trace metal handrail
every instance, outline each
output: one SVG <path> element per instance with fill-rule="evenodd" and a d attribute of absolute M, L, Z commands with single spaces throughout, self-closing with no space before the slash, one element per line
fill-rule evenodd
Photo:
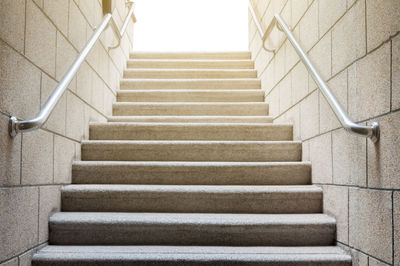
<path fill-rule="evenodd" d="M 274 26 L 277 25 L 278 29 L 284 33 L 296 51 L 305 66 L 312 77 L 338 119 L 345 130 L 353 134 L 370 138 L 375 143 L 379 140 L 380 132 L 378 122 L 373 122 L 369 125 L 364 126 L 356 124 L 348 115 L 331 91 L 326 83 L 316 69 L 293 35 L 290 29 L 279 14 L 275 14 L 265 34 L 262 34 L 263 38 L 263 43 L 268 38 Z M 255 11 L 250 0 L 249 9 Z M 255 15 L 255 12 L 250 12 L 254 15 Z M 253 18 L 258 21 L 257 17 Z"/>
<path fill-rule="evenodd" d="M 57 86 L 47 100 L 35 118 L 28 120 L 20 120 L 13 116 L 9 117 L 9 132 L 10 136 L 15 137 L 20 132 L 29 132 L 41 128 L 48 119 L 53 110 L 61 98 L 82 64 L 92 49 L 102 33 L 111 22 L 112 27 L 118 36 L 118 45 L 116 46 L 110 47 L 110 49 L 116 48 L 120 43 L 121 39 L 125 32 L 130 18 L 133 15 L 134 3 L 130 0 L 126 2 L 126 3 L 131 5 L 127 16 L 121 29 L 122 30 L 117 30 L 118 28 L 112 16 L 112 14 L 108 13 L 104 16 L 102 21 L 98 26 L 93 34 L 83 49 L 72 64 Z"/>

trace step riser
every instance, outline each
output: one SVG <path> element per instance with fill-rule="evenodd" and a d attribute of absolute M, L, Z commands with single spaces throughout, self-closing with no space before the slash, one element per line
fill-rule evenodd
<path fill-rule="evenodd" d="M 254 69 L 254 62 L 249 60 L 245 60 L 235 61 L 231 60 L 225 61 L 179 61 L 157 60 L 129 60 L 127 63 L 127 68 L 138 68 L 161 69 Z"/>
<path fill-rule="evenodd" d="M 262 165 L 230 164 L 226 165 L 220 164 L 210 164 L 196 165 L 187 163 L 185 164 L 157 164 L 153 163 L 148 165 L 144 164 L 114 164 L 82 162 L 73 164 L 72 171 L 72 182 L 76 184 L 152 184 L 175 185 L 303 185 L 310 184 L 311 180 L 311 168 L 310 164 L 303 163 L 299 164 L 271 165 Z"/>
<path fill-rule="evenodd" d="M 195 59 L 220 60 L 251 60 L 251 52 L 232 52 L 204 53 L 178 53 L 180 52 L 174 53 L 147 53 L 136 53 L 130 54 L 130 59 L 192 59 L 197 60 Z"/>
<path fill-rule="evenodd" d="M 247 89 L 252 90 L 256 90 L 261 89 L 261 81 L 256 79 L 218 80 L 166 80 L 126 79 L 121 81 L 120 86 L 120 90 L 190 90 L 188 89 L 195 90 L 245 90 Z"/>
<path fill-rule="evenodd" d="M 204 116 L 244 116 L 268 116 L 269 112 L 268 104 L 260 103 L 256 104 L 256 103 L 247 104 L 243 103 L 237 104 L 181 104 L 178 103 L 174 104 L 150 104 L 128 103 L 117 103 L 113 105 L 113 115 L 118 116 L 160 116 L 193 116 L 197 115 Z"/>
<path fill-rule="evenodd" d="M 299 225 L 273 224 L 242 224 L 232 225 L 177 224 L 173 223 L 169 224 L 155 224 L 149 223 L 131 222 L 127 220 L 116 224 L 114 220 L 107 223 L 96 224 L 91 222 L 79 223 L 53 223 L 50 219 L 50 244 L 55 245 L 216 245 L 239 246 L 253 246 L 257 245 L 270 246 L 303 246 L 332 245 L 334 240 L 335 228 L 334 224 L 303 224 Z"/>
<path fill-rule="evenodd" d="M 322 193 L 297 193 L 281 193 L 257 195 L 248 193 L 239 194 L 220 193 L 222 194 L 208 193 L 202 193 L 198 192 L 189 194 L 168 192 L 112 192 L 108 191 L 96 192 L 75 192 L 63 191 L 62 196 L 62 211 L 69 211 L 98 212 L 161 212 L 202 213 L 262 213 L 266 214 L 299 213 L 322 213 Z"/>
<path fill-rule="evenodd" d="M 217 161 L 248 162 L 301 161 L 301 143 L 289 142 L 280 144 L 271 142 L 267 144 L 259 143 L 238 143 L 234 144 L 220 143 L 174 143 L 150 143 L 144 144 L 138 143 L 132 144 L 128 142 L 110 143 L 98 142 L 100 143 L 88 142 L 82 143 L 82 160 L 95 161 L 191 161 Z"/>
<path fill-rule="evenodd" d="M 248 92 L 236 91 L 205 91 L 207 92 L 185 91 L 180 92 L 178 91 L 164 91 L 122 91 L 118 92 L 117 97 L 117 101 L 122 102 L 264 102 L 264 93 L 261 91 Z"/>
<path fill-rule="evenodd" d="M 155 124 L 151 125 L 118 123 L 119 124 L 109 124 L 90 125 L 89 136 L 90 140 L 262 140 L 282 140 L 280 141 L 292 140 L 292 125 L 268 125 L 264 126 L 250 125 L 187 125 L 183 124 L 179 125 L 159 125 Z"/>
<path fill-rule="evenodd" d="M 257 78 L 257 72 L 254 70 L 222 70 L 218 71 L 212 70 L 196 70 L 198 71 L 190 70 L 166 70 L 162 71 L 158 70 L 139 70 L 129 69 L 124 72 L 124 78 L 145 79 L 186 79 L 190 78 L 197 79 L 230 79 L 253 78 Z"/>
<path fill-rule="evenodd" d="M 112 117 L 109 117 L 108 122 L 138 122 L 159 123 L 157 122 L 164 123 L 202 123 L 273 123 L 273 117 L 261 116 L 256 117 L 252 116 L 248 117 L 244 116 L 240 117 L 241 116 L 227 116 L 223 117 L 215 116 L 187 116 L 189 117 L 181 116 L 182 117 L 176 116 L 143 116 L 135 116 L 137 117 L 131 116 L 132 117 L 126 116 L 116 116 Z"/>

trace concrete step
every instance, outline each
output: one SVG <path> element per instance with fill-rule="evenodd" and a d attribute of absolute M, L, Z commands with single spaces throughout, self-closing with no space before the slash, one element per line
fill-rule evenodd
<path fill-rule="evenodd" d="M 123 90 L 196 90 L 247 90 L 245 89 L 254 90 L 261 90 L 261 80 L 253 78 L 251 79 L 122 79 L 120 83 L 120 89 Z"/>
<path fill-rule="evenodd" d="M 193 123 L 273 123 L 273 117 L 267 116 L 111 116 L 107 118 L 109 122 L 131 122 L 168 123 L 186 123 L 184 122 Z"/>
<path fill-rule="evenodd" d="M 301 142 L 291 141 L 116 141 L 82 141 L 81 150 L 81 156 L 82 160 L 93 161 L 213 161 L 256 162 L 279 161 L 301 161 Z"/>
<path fill-rule="evenodd" d="M 237 51 L 235 52 L 135 52 L 130 54 L 130 59 L 199 59 L 220 60 L 234 60 L 247 59 L 251 59 L 251 53 L 248 51 Z"/>
<path fill-rule="evenodd" d="M 272 246 L 316 246 L 333 245 L 335 237 L 335 219 L 323 214 L 220 214 L 176 213 L 123 213 L 115 212 L 111 213 L 89 212 L 61 212 L 51 216 L 49 220 L 49 227 L 50 231 L 49 242 L 53 245 L 218 245 L 251 246 L 257 245 Z"/>
<path fill-rule="evenodd" d="M 117 101 L 122 102 L 264 102 L 264 92 L 260 90 L 121 90 L 117 92 Z"/>
<path fill-rule="evenodd" d="M 322 213 L 322 191 L 320 187 L 310 185 L 304 186 L 229 186 L 173 185 L 123 185 L 69 185 L 62 188 L 62 210 L 78 212 L 164 212 L 187 213 L 257 213 L 280 214 L 305 213 Z"/>
<path fill-rule="evenodd" d="M 293 140 L 293 126 L 289 124 L 243 124 L 235 123 L 233 124 L 223 123 L 144 123 L 121 122 L 91 123 L 89 129 L 89 139 L 94 140 Z"/>
<path fill-rule="evenodd" d="M 311 183 L 311 164 L 308 162 L 139 162 L 95 161 L 75 161 L 72 166 L 72 182 L 76 184 L 153 184 L 176 185 L 306 185 Z"/>
<path fill-rule="evenodd" d="M 251 60 L 201 60 L 179 59 L 134 59 L 127 61 L 127 68 L 135 68 L 168 69 L 254 69 L 254 62 Z"/>
<path fill-rule="evenodd" d="M 257 78 L 257 71 L 253 69 L 127 69 L 124 73 L 124 78 L 147 79 L 187 79 L 191 78 L 196 79 L 219 79 L 248 78 Z"/>
<path fill-rule="evenodd" d="M 268 116 L 269 110 L 269 104 L 262 102 L 242 103 L 223 103 L 219 102 L 213 103 L 184 103 L 180 102 L 174 103 L 132 103 L 121 102 L 113 104 L 113 116 L 137 116 L 141 115 L 148 116 L 210 116 L 214 115 L 219 116 Z"/>
<path fill-rule="evenodd" d="M 226 266 L 263 266 L 267 265 L 282 266 L 352 266 L 351 257 L 338 247 L 331 246 L 321 247 L 316 246 L 302 247 L 276 247 L 256 246 L 252 247 L 208 246 L 55 246 L 51 245 L 43 248 L 33 257 L 32 266 L 76 266 L 80 265 L 95 266 L 124 266 L 131 265 L 154 266 L 176 265 L 195 266 L 201 265 Z"/>

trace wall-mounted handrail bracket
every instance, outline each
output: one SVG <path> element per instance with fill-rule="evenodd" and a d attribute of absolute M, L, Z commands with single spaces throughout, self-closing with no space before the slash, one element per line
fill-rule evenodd
<path fill-rule="evenodd" d="M 353 134 L 370 138 L 375 143 L 379 141 L 380 133 L 380 128 L 378 122 L 372 122 L 371 125 L 360 125 L 355 123 L 348 115 L 331 91 L 326 83 L 299 44 L 293 35 L 290 29 L 279 14 L 275 14 L 265 33 L 263 33 L 258 19 L 251 1 L 249 1 L 249 8 L 256 24 L 263 42 L 263 46 L 265 49 L 265 42 L 268 38 L 274 27 L 277 26 L 278 30 L 282 31 L 292 45 L 315 82 L 322 94 L 325 98 L 338 119 L 345 130 Z M 268 51 L 272 51 L 275 53 L 276 50 L 266 49 Z"/>
<path fill-rule="evenodd" d="M 9 136 L 14 137 L 20 132 L 29 132 L 41 128 L 48 119 L 53 110 L 61 98 L 82 64 L 102 34 L 109 24 L 116 25 L 112 17 L 112 13 L 107 13 L 103 18 L 102 22 L 96 27 L 94 32 L 88 42 L 72 64 L 39 112 L 36 117 L 30 120 L 20 120 L 13 116 L 9 117 Z M 126 30 L 129 20 L 133 15 L 133 2 L 130 0 L 126 3 L 131 5 L 128 14 L 120 31 L 116 28 L 112 28 L 118 33 L 118 46 L 120 45 L 120 41 Z"/>

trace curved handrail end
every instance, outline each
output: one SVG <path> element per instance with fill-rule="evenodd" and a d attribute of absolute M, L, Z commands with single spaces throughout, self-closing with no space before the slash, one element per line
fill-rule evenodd
<path fill-rule="evenodd" d="M 8 126 L 9 134 L 11 137 L 15 137 L 18 133 L 17 124 L 18 119 L 16 117 L 12 116 L 9 119 L 9 124 Z"/>

